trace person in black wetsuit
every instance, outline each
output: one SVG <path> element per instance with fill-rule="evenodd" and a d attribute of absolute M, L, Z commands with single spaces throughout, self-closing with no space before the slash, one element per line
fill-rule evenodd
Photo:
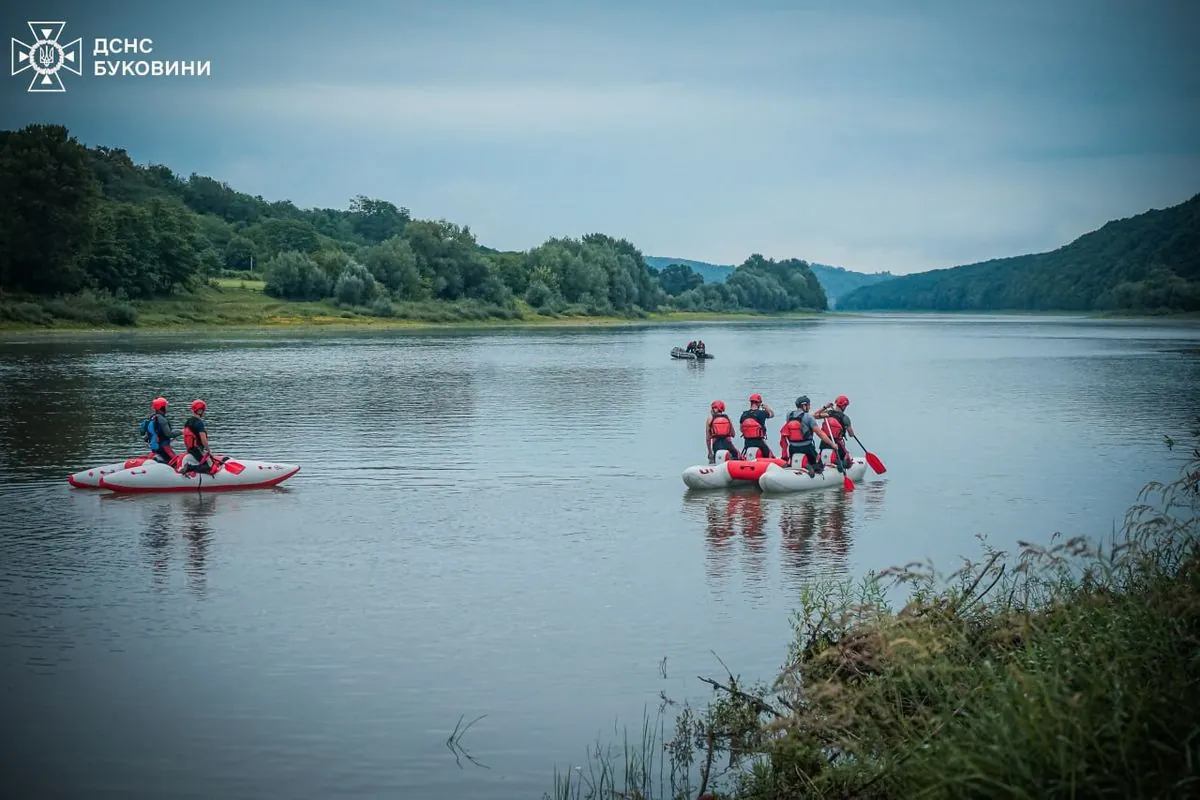
<path fill-rule="evenodd" d="M 734 427 L 731 421 L 725 412 L 725 403 L 721 400 L 714 400 L 711 405 L 711 412 L 706 421 L 706 441 L 709 463 L 714 465 L 717 451 L 723 450 L 729 453 L 729 458 L 735 460 L 740 458 L 740 454 L 733 442 Z"/>
<path fill-rule="evenodd" d="M 192 401 L 191 408 L 193 415 L 184 423 L 183 432 L 186 451 L 196 463 L 188 463 L 185 467 L 185 471 L 207 474 L 212 474 L 215 464 L 209 446 L 206 428 L 203 418 L 206 411 L 206 403 L 200 399 Z"/>
<path fill-rule="evenodd" d="M 749 452 L 757 448 L 760 458 L 770 458 L 775 457 L 766 441 L 766 421 L 774 416 L 773 410 L 763 402 L 762 396 L 756 392 L 749 396 L 750 408 L 742 413 L 739 422 L 743 440 L 742 458 L 746 459 Z"/>
<path fill-rule="evenodd" d="M 854 433 L 850 419 L 845 413 L 850 401 L 846 395 L 839 395 L 833 403 L 827 404 L 813 414 L 815 419 L 829 419 L 824 425 L 836 445 L 836 457 L 845 470 L 851 466 L 852 460 L 846 447 L 845 441 L 847 436 L 853 437 Z M 832 448 L 823 442 L 820 447 L 821 452 Z"/>

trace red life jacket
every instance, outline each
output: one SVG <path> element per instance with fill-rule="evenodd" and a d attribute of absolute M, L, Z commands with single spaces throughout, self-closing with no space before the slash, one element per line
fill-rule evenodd
<path fill-rule="evenodd" d="M 741 432 L 744 439 L 762 439 L 765 435 L 765 430 L 758 420 L 753 417 L 746 417 L 741 422 Z"/>
<path fill-rule="evenodd" d="M 183 426 L 183 436 L 185 449 L 199 449 L 203 447 L 199 437 L 190 425 L 191 419 Z"/>
<path fill-rule="evenodd" d="M 731 421 L 725 413 L 715 413 L 712 415 L 711 428 L 713 437 L 728 437 L 733 435 L 733 426 Z"/>
<path fill-rule="evenodd" d="M 840 441 L 844 435 L 844 430 L 842 424 L 836 419 L 832 418 L 828 418 L 823 421 L 823 427 L 826 433 L 835 441 Z"/>
<path fill-rule="evenodd" d="M 803 443 L 811 440 L 812 431 L 798 419 L 790 419 L 785 424 L 782 431 L 783 435 L 788 441 L 796 443 Z"/>

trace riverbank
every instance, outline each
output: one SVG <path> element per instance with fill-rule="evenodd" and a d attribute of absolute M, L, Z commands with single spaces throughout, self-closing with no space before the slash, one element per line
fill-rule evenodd
<path fill-rule="evenodd" d="M 1200 790 L 1200 573 L 1200 421 L 1180 478 L 1170 485 L 1148 484 L 1120 534 L 1104 545 L 1077 539 L 1044 548 L 1024 543 L 1016 560 L 996 551 L 948 576 L 903 567 L 872 575 L 859 584 L 831 583 L 809 589 L 801 597 L 785 668 L 772 687 L 745 684 L 731 674 L 707 680 L 716 696 L 704 709 L 682 706 L 671 737 L 664 722 L 667 705 L 620 749 L 589 751 L 587 766 L 555 773 L 553 798 L 694 797 L 765 800 L 801 797 L 832 798 L 1089 797 L 1186 797 Z M 897 611 L 886 600 L 891 581 L 909 589 L 908 602 Z"/>
<path fill-rule="evenodd" d="M 390 304 L 390 316 L 377 315 L 364 308 L 346 308 L 328 300 L 311 302 L 279 300 L 264 294 L 262 280 L 217 279 L 189 294 L 145 301 L 117 302 L 84 293 L 71 299 L 0 298 L 0 332 L 183 331 L 198 329 L 253 328 L 284 329 L 307 328 L 336 329 L 381 329 L 620 326 L 721 321 L 744 322 L 789 319 L 815 319 L 824 315 L 816 311 L 775 314 L 744 312 L 654 312 L 635 317 L 589 316 L 577 312 L 545 317 L 520 300 L 513 310 L 468 301 Z"/>

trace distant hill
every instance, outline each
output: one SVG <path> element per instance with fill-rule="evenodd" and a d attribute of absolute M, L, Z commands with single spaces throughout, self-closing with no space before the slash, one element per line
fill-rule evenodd
<path fill-rule="evenodd" d="M 1113 221 L 1053 251 L 999 259 L 902 276 L 854 290 L 838 300 L 840 309 L 865 310 L 989 311 L 1006 310 L 1051 311 L 1127 310 L 1132 311 L 1200 311 L 1200 193 L 1182 204 Z"/>
<path fill-rule="evenodd" d="M 836 305 L 837 298 L 860 286 L 868 285 L 891 278 L 891 274 L 887 272 L 868 274 L 850 271 L 843 268 L 810 262 L 810 266 L 825 292 L 832 308 Z M 695 272 L 704 278 L 705 283 L 722 283 L 730 276 L 735 268 L 733 265 L 723 265 L 681 258 L 645 256 L 646 263 L 651 267 L 660 270 L 672 264 L 682 264 L 688 266 Z"/>
<path fill-rule="evenodd" d="M 659 271 L 672 264 L 681 264 L 689 267 L 703 278 L 706 284 L 717 283 L 722 283 L 731 275 L 735 268 L 733 265 L 722 265 L 681 258 L 650 256 L 644 256 L 647 265 Z"/>
<path fill-rule="evenodd" d="M 874 284 L 894 278 L 890 272 L 883 272 L 867 274 L 848 270 L 841 267 L 812 263 L 811 268 L 824 289 L 829 300 L 831 309 L 840 306 L 840 298 L 860 287 Z"/>

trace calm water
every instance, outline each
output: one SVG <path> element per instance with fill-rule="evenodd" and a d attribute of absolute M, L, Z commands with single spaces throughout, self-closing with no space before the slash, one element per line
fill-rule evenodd
<path fill-rule="evenodd" d="M 10 783 L 28 797 L 213 798 L 538 797 L 550 787 L 552 767 L 576 760 L 617 722 L 637 725 L 662 688 L 679 697 L 708 696 L 694 676 L 720 674 L 710 648 L 745 677 L 771 678 L 786 654 L 789 615 L 801 587 L 818 576 L 849 575 L 927 557 L 950 570 L 978 551 L 977 533 L 1002 547 L 1054 533 L 1106 535 L 1147 479 L 1173 477 L 1179 465 L 1161 446 L 1162 433 L 1184 434 L 1200 372 L 1200 328 L 1193 325 L 1033 319 L 878 317 L 796 324 L 465 334 L 11 337 L 0 341 L 0 681 Z M 704 458 L 703 423 L 709 401 L 720 397 L 736 412 L 755 390 L 782 416 L 802 391 L 819 404 L 846 392 L 859 436 L 890 468 L 850 496 L 764 498 L 742 492 L 688 497 L 679 472 Z M 207 400 L 216 451 L 303 464 L 302 473 L 279 490 L 220 495 L 122 497 L 68 488 L 66 473 L 140 453 L 135 423 L 157 393 L 170 397 L 177 426 L 194 396 Z M 462 743 L 484 767 L 457 763 L 444 741 L 463 715 L 485 715 Z M 704 365 L 670 361 L 669 348 L 699 335 L 717 359 Z"/>

